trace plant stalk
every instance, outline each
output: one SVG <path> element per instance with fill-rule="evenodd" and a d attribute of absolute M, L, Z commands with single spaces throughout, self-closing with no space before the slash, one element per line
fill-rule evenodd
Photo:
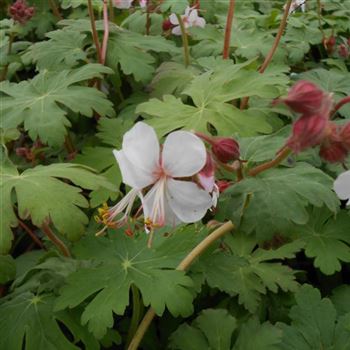
<path fill-rule="evenodd" d="M 59 20 L 63 20 L 63 18 L 56 4 L 55 0 L 49 0 L 49 5 L 53 13 Z"/>
<path fill-rule="evenodd" d="M 189 67 L 188 66 L 190 63 L 189 44 L 188 41 L 188 37 L 184 23 L 181 16 L 179 15 L 177 15 L 178 20 L 181 31 L 182 36 L 182 40 L 184 56 L 184 61 L 185 67 Z"/>
<path fill-rule="evenodd" d="M 230 1 L 227 18 L 225 30 L 224 46 L 223 51 L 223 59 L 228 59 L 229 57 L 229 52 L 231 35 L 232 25 L 234 13 L 235 5 L 235 0 L 230 0 Z"/>
<path fill-rule="evenodd" d="M 339 101 L 334 107 L 330 114 L 331 116 L 335 116 L 333 115 L 344 105 L 348 103 L 350 103 L 350 96 L 348 96 L 344 98 Z"/>
<path fill-rule="evenodd" d="M 292 0 L 288 0 L 286 4 L 281 22 L 276 36 L 273 44 L 270 50 L 263 63 L 260 67 L 258 71 L 258 72 L 262 74 L 266 69 L 271 61 L 276 50 L 278 46 L 286 26 L 290 8 L 292 3 Z M 246 108 L 248 104 L 249 98 L 248 96 L 241 100 L 240 108 L 241 110 Z"/>
<path fill-rule="evenodd" d="M 103 13 L 104 33 L 102 46 L 101 53 L 101 63 L 104 64 L 105 64 L 107 50 L 109 35 L 109 24 L 108 9 L 108 5 L 107 0 L 103 0 Z"/>
<path fill-rule="evenodd" d="M 50 228 L 48 224 L 47 223 L 43 223 L 42 228 L 42 230 L 49 239 L 61 252 L 65 257 L 71 257 L 71 254 L 68 248 L 64 243 L 63 241 L 58 238 Z"/>
<path fill-rule="evenodd" d="M 20 225 L 23 229 L 32 239 L 41 249 L 46 249 L 42 242 L 40 240 L 35 234 L 24 222 L 19 219 L 18 218 L 19 227 Z"/>
<path fill-rule="evenodd" d="M 98 62 L 102 64 L 101 50 L 97 32 L 96 28 L 95 19 L 92 3 L 92 0 L 88 0 L 88 9 L 90 20 L 92 33 L 93 39 L 96 49 L 98 58 Z"/>
<path fill-rule="evenodd" d="M 183 271 L 187 270 L 190 266 L 210 245 L 230 231 L 234 228 L 233 222 L 228 221 L 210 234 L 193 249 L 180 263 L 175 270 Z M 149 309 L 142 320 L 127 350 L 136 350 L 141 342 L 143 337 L 151 323 L 156 314 L 152 308 Z"/>

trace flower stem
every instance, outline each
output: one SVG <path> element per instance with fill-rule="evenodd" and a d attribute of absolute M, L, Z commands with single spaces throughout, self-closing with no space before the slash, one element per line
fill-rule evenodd
<path fill-rule="evenodd" d="M 48 224 L 47 223 L 43 223 L 42 228 L 42 230 L 52 243 L 61 251 L 63 255 L 67 257 L 71 257 L 71 254 L 68 248 L 64 243 L 64 242 L 57 237 L 50 228 Z"/>
<path fill-rule="evenodd" d="M 348 103 L 350 103 L 350 96 L 348 96 L 344 98 L 339 101 L 334 107 L 330 115 L 332 116 L 344 105 Z"/>
<path fill-rule="evenodd" d="M 109 26 L 108 9 L 108 5 L 107 0 L 103 0 L 103 13 L 104 33 L 102 46 L 101 53 L 101 63 L 104 64 L 105 64 L 107 49 L 109 34 Z"/>
<path fill-rule="evenodd" d="M 102 64 L 102 60 L 101 53 L 100 45 L 96 28 L 95 19 L 92 3 L 92 0 L 88 0 L 88 9 L 91 25 L 92 34 L 94 43 L 96 48 L 98 58 L 98 62 Z"/>
<path fill-rule="evenodd" d="M 50 6 L 53 13 L 59 20 L 63 20 L 63 18 L 59 11 L 59 10 L 56 4 L 55 0 L 49 0 L 49 6 Z"/>
<path fill-rule="evenodd" d="M 319 0 L 317 0 L 317 14 L 319 26 L 319 28 L 322 34 L 323 41 L 324 41 L 326 37 L 324 31 L 322 27 L 322 20 L 321 22 L 322 14 L 322 10 L 321 1 Z"/>
<path fill-rule="evenodd" d="M 292 150 L 287 147 L 284 147 L 280 152 L 274 159 L 268 162 L 262 164 L 251 169 L 248 174 L 251 176 L 255 176 L 264 171 L 276 166 L 281 163 L 284 159 L 288 157 Z"/>
<path fill-rule="evenodd" d="M 229 53 L 231 34 L 232 24 L 233 20 L 235 5 L 235 0 L 230 0 L 230 1 L 227 18 L 225 30 L 224 46 L 223 51 L 223 59 L 228 59 L 229 57 Z"/>
<path fill-rule="evenodd" d="M 262 74 L 266 69 L 271 61 L 276 50 L 278 46 L 286 26 L 289 12 L 292 2 L 292 0 L 288 0 L 286 4 L 281 22 L 276 36 L 273 44 L 270 50 L 263 63 L 260 67 L 258 71 L 258 72 Z M 246 108 L 248 104 L 249 98 L 250 97 L 246 97 L 241 100 L 240 108 L 241 110 Z"/>
<path fill-rule="evenodd" d="M 181 31 L 182 36 L 182 40 L 184 55 L 184 62 L 186 68 L 190 63 L 189 46 L 188 42 L 188 38 L 185 26 L 181 16 L 179 15 L 177 15 L 178 20 Z"/>
<path fill-rule="evenodd" d="M 132 308 L 133 306 L 132 312 L 132 316 L 130 326 L 128 331 L 127 340 L 127 345 L 129 344 L 137 329 L 138 324 L 142 313 L 143 305 L 140 301 L 141 297 L 140 298 L 140 293 L 138 289 L 135 285 L 131 285 L 132 297 Z"/>
<path fill-rule="evenodd" d="M 46 249 L 42 242 L 40 240 L 30 228 L 22 221 L 18 219 L 19 226 L 21 226 L 24 230 L 32 239 L 41 249 Z"/>
<path fill-rule="evenodd" d="M 232 230 L 234 226 L 232 222 L 228 221 L 210 234 L 193 249 L 180 263 L 175 270 L 183 271 L 187 270 L 192 263 L 214 242 Z M 142 320 L 127 350 L 136 350 L 141 342 L 143 337 L 155 316 L 155 311 L 150 307 Z"/>

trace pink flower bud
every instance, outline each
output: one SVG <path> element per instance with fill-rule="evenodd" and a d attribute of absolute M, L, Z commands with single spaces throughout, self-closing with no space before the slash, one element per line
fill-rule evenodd
<path fill-rule="evenodd" d="M 326 93 L 320 89 L 314 84 L 308 81 L 300 80 L 291 88 L 289 92 L 287 97 L 282 99 L 277 99 L 274 104 L 281 102 L 285 103 L 289 107 L 294 111 L 306 115 L 312 115 L 318 114 L 323 115 L 328 117 L 328 115 L 332 107 L 333 102 L 330 94 Z"/>
<path fill-rule="evenodd" d="M 336 40 L 334 36 L 332 34 L 329 38 L 324 40 L 324 46 L 328 53 L 328 54 L 332 54 L 334 51 L 335 46 L 336 44 Z"/>
<path fill-rule="evenodd" d="M 310 116 L 303 116 L 296 121 L 293 125 L 292 135 L 287 142 L 287 146 L 292 149 L 294 153 L 298 153 L 308 148 L 313 147 L 320 144 L 325 136 L 327 130 L 328 120 L 322 116 L 316 115 Z"/>
<path fill-rule="evenodd" d="M 35 11 L 34 7 L 28 7 L 26 0 L 17 0 L 9 9 L 9 13 L 13 20 L 23 25 L 28 21 L 34 16 Z"/>
<path fill-rule="evenodd" d="M 320 148 L 319 155 L 325 160 L 331 163 L 339 162 L 343 162 L 344 161 L 348 154 L 348 150 L 344 147 L 342 143 L 337 141 L 333 141 L 335 142 L 327 142 L 322 144 Z"/>
<path fill-rule="evenodd" d="M 226 189 L 232 185 L 232 182 L 225 180 L 218 180 L 216 183 L 216 184 L 218 188 L 220 193 L 224 192 Z"/>
<path fill-rule="evenodd" d="M 339 136 L 342 143 L 345 148 L 350 151 L 350 122 L 349 122 L 346 124 L 340 129 Z"/>
<path fill-rule="evenodd" d="M 167 19 L 163 21 L 162 27 L 163 31 L 167 31 L 171 29 L 173 26 L 170 20 L 168 19 Z"/>
<path fill-rule="evenodd" d="M 240 151 L 238 142 L 232 138 L 220 137 L 215 137 L 217 138 L 213 138 L 212 147 L 212 151 L 213 153 L 220 162 L 225 163 L 238 159 L 240 155 Z"/>
<path fill-rule="evenodd" d="M 340 44 L 338 47 L 338 52 L 339 56 L 343 57 L 344 58 L 348 58 L 349 54 L 349 51 L 346 45 L 344 44 Z"/>

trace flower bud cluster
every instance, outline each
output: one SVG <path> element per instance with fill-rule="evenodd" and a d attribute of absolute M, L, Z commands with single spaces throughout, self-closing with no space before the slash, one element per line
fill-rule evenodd
<path fill-rule="evenodd" d="M 336 39 L 334 35 L 332 34 L 329 38 L 325 38 L 323 42 L 323 44 L 329 56 L 334 54 L 338 55 L 338 56 L 346 59 L 349 58 L 350 54 L 350 38 L 349 38 L 338 45 L 336 45 Z"/>
<path fill-rule="evenodd" d="M 294 112 L 301 113 L 300 117 L 293 125 L 292 134 L 286 144 L 295 154 L 312 147 L 319 146 L 320 148 L 319 155 L 325 160 L 329 162 L 343 162 L 350 152 L 350 122 L 340 127 L 330 120 L 330 116 L 333 106 L 332 95 L 321 90 L 313 83 L 306 81 L 298 81 L 290 90 L 287 97 L 276 101 L 284 103 L 291 108 Z"/>
<path fill-rule="evenodd" d="M 14 4 L 9 7 L 9 13 L 13 20 L 23 25 L 25 24 L 34 16 L 35 12 L 35 8 L 33 7 L 29 7 L 27 4 L 26 0 L 17 0 Z"/>

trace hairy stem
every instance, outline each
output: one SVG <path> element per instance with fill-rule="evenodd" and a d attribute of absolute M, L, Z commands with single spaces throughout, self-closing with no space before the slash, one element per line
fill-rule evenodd
<path fill-rule="evenodd" d="M 235 0 L 230 0 L 227 18 L 225 30 L 224 46 L 223 51 L 223 59 L 228 59 L 229 57 L 229 53 L 231 34 L 232 24 L 233 20 L 235 5 Z"/>
<path fill-rule="evenodd" d="M 348 96 L 344 98 L 339 101 L 334 107 L 330 115 L 332 116 L 344 105 L 348 103 L 350 103 L 350 96 Z"/>
<path fill-rule="evenodd" d="M 91 25 L 92 34 L 94 43 L 96 48 L 98 58 L 98 62 L 102 64 L 102 60 L 101 51 L 100 45 L 96 28 L 95 19 L 92 3 L 92 0 L 88 0 L 88 9 Z"/>
<path fill-rule="evenodd" d="M 108 9 L 108 5 L 107 0 L 103 0 L 103 13 L 104 33 L 102 46 L 101 53 L 101 63 L 104 64 L 105 64 L 107 50 L 109 34 L 109 24 Z"/>
<path fill-rule="evenodd" d="M 210 234 L 193 249 L 180 263 L 177 267 L 177 270 L 182 271 L 187 270 L 192 263 L 214 242 L 232 230 L 234 226 L 232 222 L 228 221 Z M 142 320 L 127 350 L 136 350 L 141 342 L 143 337 L 151 323 L 156 314 L 152 308 L 149 309 Z"/>
<path fill-rule="evenodd" d="M 190 64 L 189 46 L 188 42 L 188 38 L 185 26 L 181 16 L 179 15 L 177 15 L 178 20 L 181 31 L 182 36 L 182 40 L 184 55 L 184 63 L 186 67 Z"/>
<path fill-rule="evenodd" d="M 255 176 L 264 171 L 276 166 L 282 162 L 282 161 L 288 157 L 292 150 L 287 147 L 284 147 L 279 154 L 272 160 L 262 164 L 251 169 L 248 174 L 251 176 Z"/>
<path fill-rule="evenodd" d="M 50 228 L 48 224 L 47 223 L 43 223 L 42 227 L 42 230 L 52 243 L 61 251 L 63 255 L 67 257 L 71 257 L 71 254 L 68 248 L 64 243 L 63 241 L 58 238 Z"/>
<path fill-rule="evenodd" d="M 19 227 L 20 225 L 23 229 L 32 239 L 41 249 L 46 249 L 42 242 L 40 240 L 30 228 L 22 221 L 18 219 Z"/>
<path fill-rule="evenodd" d="M 281 38 L 285 29 L 289 12 L 292 2 L 292 0 L 288 0 L 286 4 L 281 22 L 276 36 L 273 44 L 270 50 L 263 63 L 260 67 L 258 71 L 258 72 L 262 74 L 266 69 L 271 61 L 276 50 L 279 44 Z M 244 109 L 248 106 L 249 97 L 246 97 L 241 100 L 240 109 Z"/>
<path fill-rule="evenodd" d="M 317 14 L 319 26 L 319 28 L 322 34 L 323 40 L 324 41 L 326 37 L 322 26 L 322 10 L 321 1 L 319 0 L 317 0 Z"/>

